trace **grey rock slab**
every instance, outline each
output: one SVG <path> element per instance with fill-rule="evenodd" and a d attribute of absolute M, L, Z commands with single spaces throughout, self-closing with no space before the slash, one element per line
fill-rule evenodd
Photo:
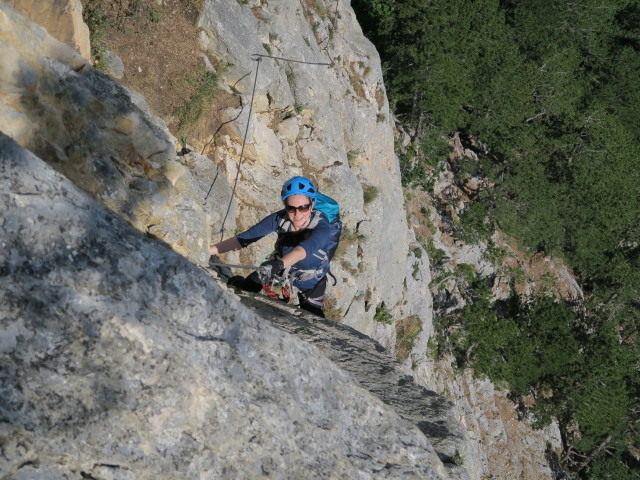
<path fill-rule="evenodd" d="M 0 445 L 0 473 L 3 478 L 55 479 L 71 478 L 124 479 L 351 478 L 446 479 L 451 477 L 421 431 L 363 388 L 310 345 L 278 329 L 237 302 L 200 269 L 156 240 L 148 239 L 74 186 L 62 175 L 0 133 L 0 336 L 4 339 L 0 356 Z"/>
<path fill-rule="evenodd" d="M 361 385 L 389 405 L 404 418 L 418 426 L 429 440 L 443 461 L 451 463 L 465 439 L 465 433 L 460 423 L 454 418 L 452 402 L 430 390 L 414 382 L 413 377 L 402 371 L 401 366 L 380 343 L 348 326 L 322 318 L 280 302 L 275 302 L 262 295 L 254 295 L 239 293 L 241 301 L 280 328 L 297 336 L 319 348 L 324 355 L 352 376 Z"/>
<path fill-rule="evenodd" d="M 106 48 L 104 56 L 107 67 L 107 73 L 117 79 L 121 79 L 124 75 L 125 71 L 125 67 L 123 62 L 118 55 L 114 52 Z"/>

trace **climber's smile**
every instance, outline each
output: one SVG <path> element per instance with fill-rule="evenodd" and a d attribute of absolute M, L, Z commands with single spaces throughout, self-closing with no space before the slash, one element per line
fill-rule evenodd
<path fill-rule="evenodd" d="M 291 222 L 293 229 L 297 231 L 305 228 L 309 223 L 313 206 L 313 202 L 307 196 L 300 194 L 296 194 L 287 198 L 285 202 L 285 207 L 288 217 Z"/>

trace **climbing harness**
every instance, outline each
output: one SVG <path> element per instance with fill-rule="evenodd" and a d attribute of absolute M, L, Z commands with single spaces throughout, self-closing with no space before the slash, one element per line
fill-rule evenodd
<path fill-rule="evenodd" d="M 274 300 L 280 300 L 279 296 L 273 289 L 269 284 L 264 283 L 262 284 L 263 290 L 268 297 Z"/>
<path fill-rule="evenodd" d="M 258 274 L 262 283 L 263 290 L 267 296 L 272 299 L 284 301 L 286 303 L 291 303 L 292 298 L 297 291 L 297 288 L 293 286 L 293 277 L 290 266 L 283 271 L 281 275 L 271 275 L 267 276 L 258 269 Z"/>
<path fill-rule="evenodd" d="M 231 264 L 209 261 L 209 267 L 216 266 L 230 268 L 235 268 L 253 270 L 257 272 L 261 282 L 263 290 L 268 297 L 275 300 L 280 300 L 290 304 L 297 290 L 292 284 L 292 276 L 288 274 L 289 269 L 285 269 L 285 273 L 281 276 L 272 276 L 266 277 L 263 272 L 263 265 L 258 266 L 235 264 Z"/>
<path fill-rule="evenodd" d="M 323 276 L 328 275 L 332 278 L 334 287 L 337 283 L 336 277 L 332 273 L 330 269 L 330 262 L 333 257 L 338 246 L 343 226 L 340 218 L 339 207 L 335 200 L 320 193 L 316 193 L 314 212 L 306 229 L 314 229 L 321 220 L 320 216 L 316 212 L 324 213 L 329 222 L 330 232 L 329 243 L 327 251 L 319 250 L 313 254 L 320 260 L 320 267 L 315 270 L 296 270 L 295 275 L 295 279 L 303 281 L 313 278 L 320 280 Z M 279 220 L 277 231 L 279 238 L 276 244 L 276 251 L 278 248 L 280 240 L 280 236 L 289 231 L 291 222 L 288 218 L 283 217 Z"/>

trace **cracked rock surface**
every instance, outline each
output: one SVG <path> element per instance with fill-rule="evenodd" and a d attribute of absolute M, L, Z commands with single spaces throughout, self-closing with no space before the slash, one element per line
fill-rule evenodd
<path fill-rule="evenodd" d="M 249 478 L 400 478 L 447 479 L 450 474 L 422 432 L 361 386 L 312 346 L 278 329 L 227 295 L 208 275 L 158 241 L 148 239 L 96 203 L 49 166 L 0 133 L 0 393 L 0 474 L 11 479 L 93 478 L 102 479 Z"/>
<path fill-rule="evenodd" d="M 242 303 L 246 305 L 283 330 L 291 333 L 318 347 L 324 355 L 349 374 L 363 387 L 391 406 L 404 418 L 417 426 L 429 439 L 440 457 L 451 470 L 450 474 L 456 478 L 468 478 L 465 470 L 456 467 L 452 459 L 458 453 L 465 438 L 465 433 L 461 425 L 454 417 L 452 402 L 415 382 L 413 377 L 404 373 L 399 364 L 378 342 L 348 326 L 318 317 L 312 314 L 270 300 L 266 297 L 240 293 Z"/>

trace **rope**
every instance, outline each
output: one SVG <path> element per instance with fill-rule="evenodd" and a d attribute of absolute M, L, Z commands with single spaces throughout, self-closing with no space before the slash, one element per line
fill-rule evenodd
<path fill-rule="evenodd" d="M 225 226 L 231 207 L 232 202 L 235 195 L 241 167 L 243 161 L 246 142 L 253 106 L 258 76 L 260 62 L 263 58 L 267 58 L 292 63 L 333 67 L 335 64 L 328 51 L 329 38 L 327 38 L 327 45 L 321 50 L 325 51 L 331 61 L 330 63 L 322 62 L 311 62 L 274 56 L 255 53 L 251 55 L 251 59 L 257 63 L 247 121 L 239 160 L 233 186 L 232 191 L 225 215 L 219 232 L 221 235 L 221 242 L 224 238 Z M 212 184 L 205 198 L 205 203 L 211 191 L 213 184 Z M 336 19 L 337 15 L 339 1 L 336 0 Z M 240 113 L 232 121 L 238 118 L 242 112 L 243 108 Z M 216 132 L 220 130 L 221 126 Z"/>
<path fill-rule="evenodd" d="M 211 139 L 202 149 L 201 154 L 204 154 L 205 150 L 215 138 L 217 134 L 222 128 L 223 126 L 236 120 L 242 113 L 244 109 L 244 105 L 242 105 L 242 99 L 240 96 L 241 109 L 237 116 L 232 119 L 221 124 L 213 135 Z M 213 181 L 210 186 L 206 195 L 202 204 L 205 205 L 218 177 L 220 172 L 220 168 L 218 166 L 217 169 L 216 174 Z"/>
<path fill-rule="evenodd" d="M 261 59 L 259 57 L 256 61 L 257 63 L 254 81 L 246 126 L 239 160 L 236 174 L 230 198 L 220 231 L 221 237 L 221 242 L 224 238 L 225 224 L 228 217 L 233 199 L 234 198 L 241 167 L 243 160 L 247 136 L 252 112 L 259 69 Z"/>
<path fill-rule="evenodd" d="M 216 130 L 212 136 L 212 137 L 203 147 L 200 154 L 204 154 L 204 153 L 206 149 L 214 140 L 219 131 L 221 130 L 223 126 L 233 122 L 241 115 L 244 109 L 244 105 L 242 105 L 242 100 L 240 96 L 240 107 L 241 107 L 240 111 L 236 117 L 225 122 L 222 122 L 218 128 Z"/>
<path fill-rule="evenodd" d="M 293 59 L 289 59 L 287 58 L 255 53 L 250 56 L 255 57 L 268 58 L 285 61 L 286 62 L 297 63 L 302 64 L 313 65 L 330 66 L 330 67 L 335 65 L 332 59 L 331 63 L 321 62 L 311 62 Z"/>
<path fill-rule="evenodd" d="M 246 269 L 257 270 L 261 268 L 260 266 L 243 265 L 235 264 L 229 264 L 220 262 L 216 262 L 210 261 L 208 265 L 211 266 L 220 266 L 230 268 L 235 268 Z"/>
<path fill-rule="evenodd" d="M 220 172 L 220 170 L 218 166 L 217 169 L 216 174 L 212 183 L 204 199 L 203 205 L 206 205 L 207 200 L 215 183 L 216 182 Z"/>

